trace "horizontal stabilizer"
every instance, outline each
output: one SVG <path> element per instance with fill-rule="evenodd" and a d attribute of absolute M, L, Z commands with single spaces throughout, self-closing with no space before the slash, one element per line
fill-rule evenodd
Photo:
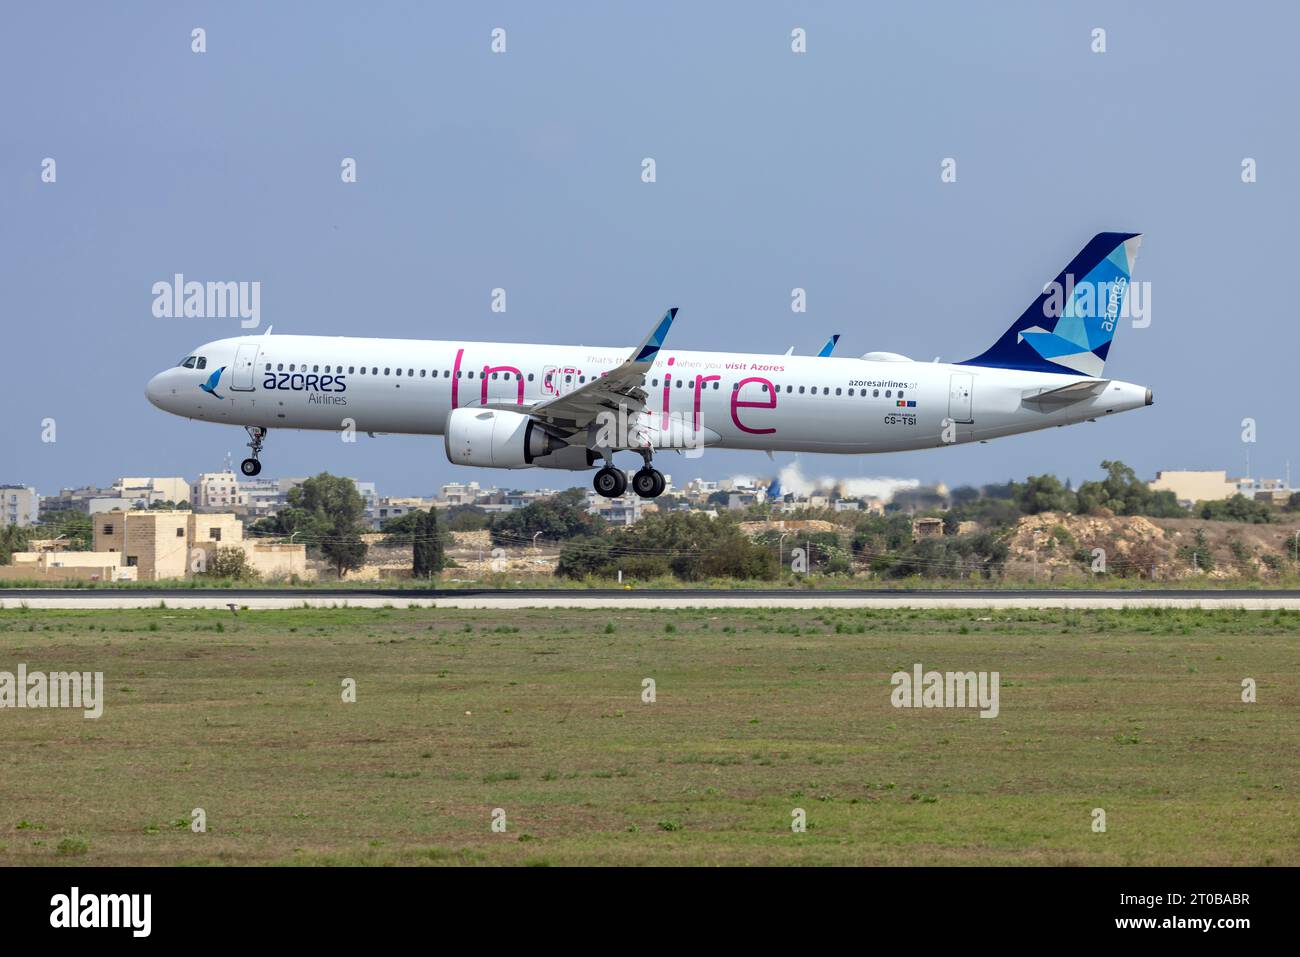
<path fill-rule="evenodd" d="M 1104 379 L 1087 379 L 1054 389 L 1033 389 L 1022 392 L 1022 404 L 1041 412 L 1051 412 L 1072 404 L 1093 398 L 1102 393 L 1111 380 Z"/>

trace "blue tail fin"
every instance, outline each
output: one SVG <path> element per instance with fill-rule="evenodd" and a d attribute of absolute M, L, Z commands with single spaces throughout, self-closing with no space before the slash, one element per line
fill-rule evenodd
<path fill-rule="evenodd" d="M 1100 378 L 1125 298 L 1141 238 L 1140 234 L 1103 233 L 1096 235 L 993 346 L 980 355 L 960 364 L 1056 373 L 1077 373 Z"/>

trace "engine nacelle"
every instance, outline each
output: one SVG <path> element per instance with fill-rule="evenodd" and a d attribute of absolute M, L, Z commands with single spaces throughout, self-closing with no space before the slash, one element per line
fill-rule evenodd
<path fill-rule="evenodd" d="M 535 461 L 567 447 L 568 443 L 547 434 L 527 415 L 505 410 L 458 408 L 449 413 L 445 430 L 445 446 L 448 459 L 454 464 L 509 469 L 530 467 L 543 464 Z"/>

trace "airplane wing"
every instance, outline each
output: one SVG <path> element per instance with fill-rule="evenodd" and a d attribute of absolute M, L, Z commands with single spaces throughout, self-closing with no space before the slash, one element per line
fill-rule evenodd
<path fill-rule="evenodd" d="M 616 413 L 622 405 L 629 416 L 639 414 L 644 408 L 648 396 L 644 389 L 645 379 L 666 337 L 678 310 L 673 306 L 622 364 L 607 373 L 593 379 L 566 394 L 545 400 L 527 409 L 528 414 L 548 425 L 574 431 L 587 427 L 604 411 Z"/>

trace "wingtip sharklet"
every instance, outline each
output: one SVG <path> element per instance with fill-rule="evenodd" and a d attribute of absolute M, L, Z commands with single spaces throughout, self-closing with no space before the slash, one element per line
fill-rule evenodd
<path fill-rule="evenodd" d="M 652 361 L 664 342 L 678 311 L 678 307 L 670 307 L 663 317 L 647 337 L 636 354 L 633 362 L 642 363 Z"/>

